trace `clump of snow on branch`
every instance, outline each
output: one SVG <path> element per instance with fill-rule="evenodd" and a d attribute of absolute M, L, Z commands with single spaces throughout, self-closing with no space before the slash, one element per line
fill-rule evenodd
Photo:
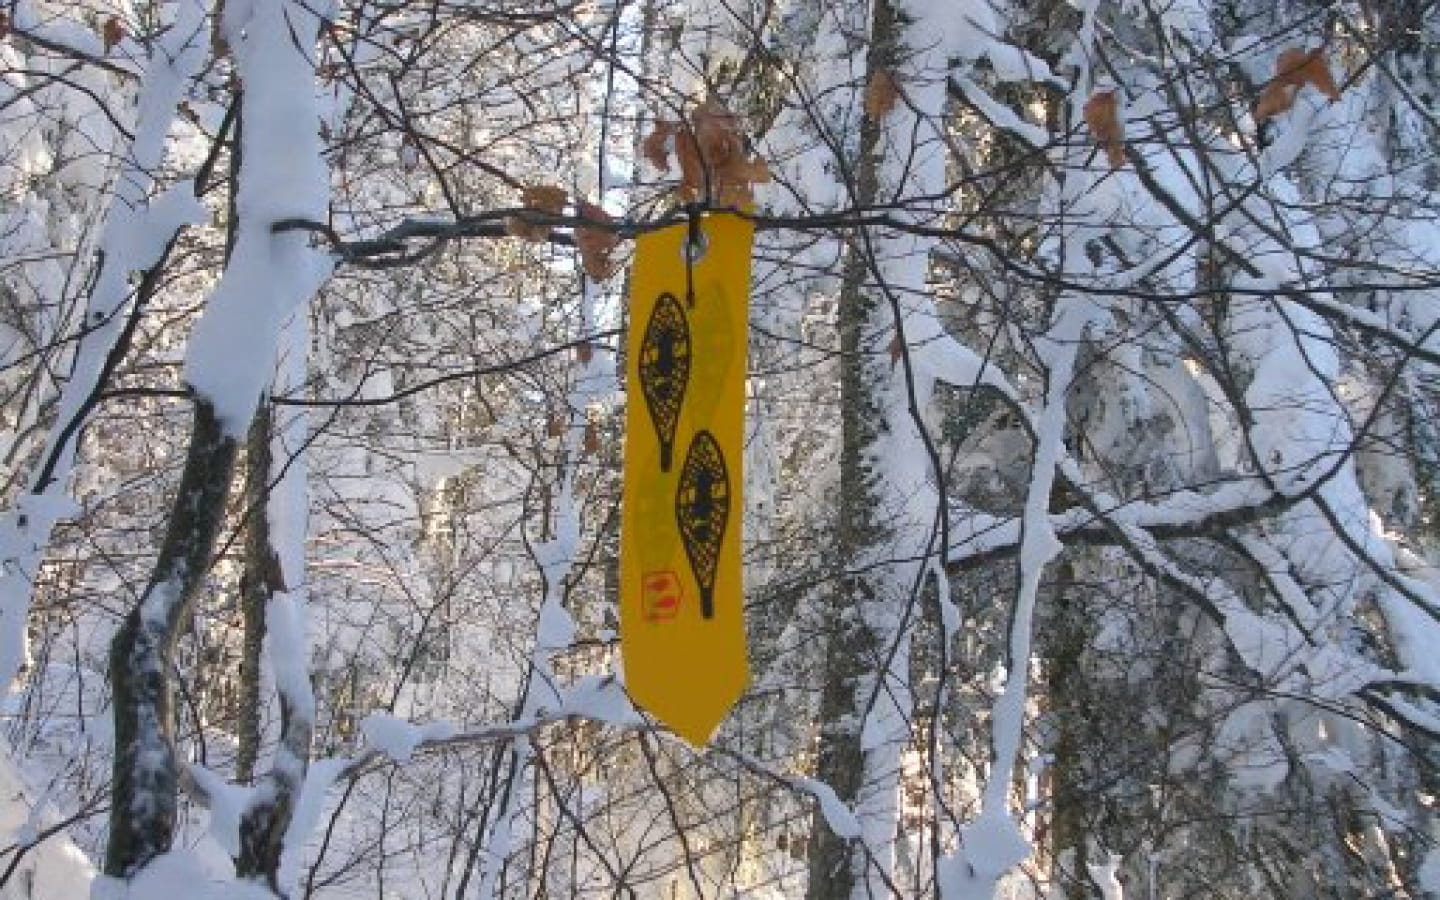
<path fill-rule="evenodd" d="M 244 88 L 241 163 L 236 201 L 238 224 L 232 257 L 190 338 L 183 377 L 210 404 L 229 434 L 242 434 L 270 377 L 282 324 L 309 300 L 329 276 L 334 265 L 324 250 L 312 245 L 313 233 L 301 227 L 282 230 L 287 222 L 324 223 L 328 217 L 329 173 L 320 155 L 320 110 L 313 91 L 314 62 L 307 48 L 296 44 L 296 33 L 314 34 L 319 24 L 306 8 L 278 0 L 242 0 L 226 4 L 223 25 Z M 293 24 L 308 23 L 298 33 Z"/>

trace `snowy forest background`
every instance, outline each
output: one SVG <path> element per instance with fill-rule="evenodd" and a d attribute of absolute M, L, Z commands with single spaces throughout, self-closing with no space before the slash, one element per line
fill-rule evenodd
<path fill-rule="evenodd" d="M 1418 898 L 1440 894 L 1440 415 L 1440 12 L 1431 0 L 754 0 L 329 0 L 6 0 L 0 10 L 0 678 L 7 680 L 0 765 L 0 898 L 652 898 Z M 629 704 L 615 635 L 625 287 L 632 236 L 753 191 L 755 227 L 744 548 L 752 686 L 705 751 L 692 750 Z M 715 124 L 748 143 L 741 191 L 682 166 Z"/>

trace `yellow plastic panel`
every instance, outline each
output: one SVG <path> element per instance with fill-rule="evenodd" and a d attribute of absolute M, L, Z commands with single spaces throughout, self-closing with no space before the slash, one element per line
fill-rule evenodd
<path fill-rule="evenodd" d="M 627 687 L 635 701 L 694 746 L 704 745 L 745 688 L 748 677 L 741 566 L 742 466 L 746 372 L 748 300 L 753 226 L 734 214 L 709 214 L 698 221 L 700 251 L 685 265 L 691 225 L 684 222 L 638 238 L 632 273 L 626 366 L 627 406 L 621 541 L 621 637 Z"/>

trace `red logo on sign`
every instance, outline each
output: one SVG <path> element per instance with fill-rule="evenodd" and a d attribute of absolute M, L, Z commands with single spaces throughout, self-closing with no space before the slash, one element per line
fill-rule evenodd
<path fill-rule="evenodd" d="M 677 616 L 682 596 L 680 579 L 673 571 L 665 570 L 646 573 L 642 578 L 642 592 L 644 616 L 650 622 L 671 622 Z"/>

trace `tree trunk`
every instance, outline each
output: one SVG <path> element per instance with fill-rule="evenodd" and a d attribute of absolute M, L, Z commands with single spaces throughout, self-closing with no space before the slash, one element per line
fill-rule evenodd
<path fill-rule="evenodd" d="M 862 609 L 877 598 L 874 569 L 855 565 L 886 536 L 884 525 L 877 520 L 877 476 L 867 457 L 881 429 L 875 354 L 868 338 L 878 331 L 875 320 L 881 304 L 867 283 L 870 266 L 862 236 L 856 235 L 847 254 L 837 312 L 840 364 L 841 447 L 840 480 L 835 542 L 835 591 L 828 615 L 828 640 L 819 714 L 821 726 L 815 777 L 830 786 L 847 805 L 853 805 L 862 790 L 865 766 L 860 732 L 871 680 L 878 661 L 877 638 L 869 626 Z M 813 814 L 809 852 L 807 899 L 834 900 L 850 897 L 862 879 L 864 861 L 847 840 L 833 833 L 821 809 Z M 878 196 L 878 156 L 882 133 L 880 123 L 867 112 L 862 119 L 857 156 L 848 177 L 853 207 L 873 206 Z M 872 11 L 872 40 L 866 57 L 868 73 L 884 67 L 893 50 L 894 14 L 888 2 L 878 0 Z"/>
<path fill-rule="evenodd" d="M 272 406 L 267 400 L 259 406 L 247 442 L 245 567 L 240 584 L 244 626 L 244 653 L 241 664 L 241 716 L 236 768 L 237 780 L 252 781 L 260 743 L 260 724 L 265 699 L 261 676 L 267 605 L 275 593 L 286 590 L 280 562 L 272 543 L 268 505 L 273 464 L 271 445 Z M 290 822 L 298 780 L 271 773 L 242 817 L 240 832 L 240 855 L 235 861 L 237 876 L 261 879 L 278 893 L 278 872 L 284 834 Z M 281 691 L 282 745 L 277 754 L 283 754 L 294 739 L 293 709 Z M 299 742 L 303 749 L 302 762 L 307 758 L 310 740 L 308 731 Z M 282 767 L 277 756 L 277 770 Z"/>
<path fill-rule="evenodd" d="M 110 677 L 113 691 L 115 744 L 109 838 L 104 869 L 108 875 L 127 879 L 151 859 L 170 850 L 176 817 L 179 770 L 174 744 L 176 714 L 172 672 L 175 647 L 206 572 L 222 524 L 238 442 L 226 435 L 211 403 L 197 397 L 191 437 L 182 477 L 154 573 L 138 604 L 131 610 L 111 644 Z"/>
<path fill-rule="evenodd" d="M 285 839 L 308 768 L 314 731 L 315 697 L 309 680 L 305 617 L 307 589 L 304 567 L 309 503 L 304 447 L 308 439 L 306 413 L 301 409 L 277 409 L 266 399 L 257 412 L 249 443 L 250 478 L 247 486 L 250 516 L 246 547 L 250 596 L 244 599 L 256 621 L 247 623 L 247 637 L 261 646 L 269 636 L 269 660 L 280 710 L 280 734 L 270 769 L 260 780 L 239 824 L 240 853 L 235 862 L 237 876 L 261 881 L 281 897 L 287 896 L 278 876 Z M 309 339 L 308 321 L 303 310 L 285 327 L 274 390 L 281 395 L 297 388 L 306 380 Z M 256 647 L 256 719 L 264 696 L 260 689 L 259 651 Z"/>
<path fill-rule="evenodd" d="M 258 409 L 247 440 L 244 496 L 246 513 L 245 556 L 239 587 L 243 634 L 240 664 L 235 775 L 239 783 L 248 784 L 253 781 L 261 740 L 260 724 L 263 718 L 262 657 L 265 632 L 265 602 L 282 581 L 270 540 L 266 504 L 270 474 L 271 406 L 263 402 Z"/>

